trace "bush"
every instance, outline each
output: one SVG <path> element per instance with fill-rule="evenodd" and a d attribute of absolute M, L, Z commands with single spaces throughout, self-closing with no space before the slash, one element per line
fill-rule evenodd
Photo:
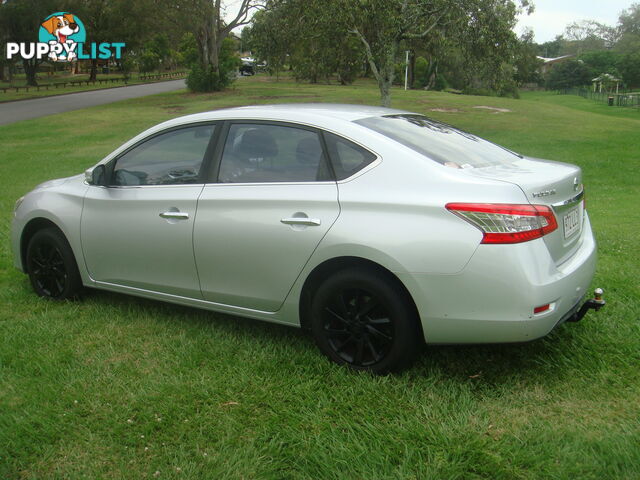
<path fill-rule="evenodd" d="M 121 59 L 119 63 L 120 71 L 122 72 L 125 79 L 129 79 L 130 77 L 131 72 L 133 69 L 134 63 L 132 59 L 128 56 L 126 56 Z"/>
<path fill-rule="evenodd" d="M 190 70 L 186 80 L 186 84 L 189 89 L 194 92 L 206 92 L 221 91 L 233 82 L 228 75 L 215 72 L 212 66 L 203 66 L 199 64 L 194 64 Z"/>
<path fill-rule="evenodd" d="M 199 63 L 194 64 L 191 68 L 186 80 L 187 87 L 193 92 L 209 92 L 220 91 L 229 86 L 235 79 L 237 71 L 241 63 L 240 59 L 235 56 L 233 49 L 233 41 L 228 38 L 224 40 L 219 56 L 219 70 L 217 73 L 212 66 L 205 66 Z"/>
<path fill-rule="evenodd" d="M 449 86 L 444 75 L 440 74 L 439 73 L 436 77 L 433 89 L 437 91 L 442 91 L 448 88 Z"/>
<path fill-rule="evenodd" d="M 140 56 L 138 61 L 138 65 L 140 73 L 146 73 L 151 72 L 158 69 L 160 63 L 160 59 L 157 54 L 156 54 L 151 51 L 145 50 Z"/>
<path fill-rule="evenodd" d="M 199 56 L 198 48 L 196 40 L 193 34 L 187 31 L 181 38 L 178 48 L 178 61 L 180 65 L 190 68 L 198 62 Z"/>
<path fill-rule="evenodd" d="M 429 65 L 427 60 L 424 57 L 420 56 L 415 59 L 414 74 L 414 81 L 413 88 L 424 88 L 428 84 L 429 78 Z"/>

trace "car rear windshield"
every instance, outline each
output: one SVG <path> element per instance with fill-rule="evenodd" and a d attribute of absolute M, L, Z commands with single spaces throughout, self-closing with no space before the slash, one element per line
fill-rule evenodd
<path fill-rule="evenodd" d="M 404 114 L 396 114 L 359 119 L 355 122 L 390 138 L 443 165 L 455 168 L 475 168 L 511 164 L 521 156 L 504 148 L 447 124 L 436 121 L 422 115 Z"/>

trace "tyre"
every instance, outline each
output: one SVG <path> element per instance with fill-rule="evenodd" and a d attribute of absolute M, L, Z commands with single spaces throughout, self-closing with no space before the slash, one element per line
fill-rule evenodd
<path fill-rule="evenodd" d="M 358 268 L 351 268 L 336 273 L 327 279 L 316 291 L 311 304 L 311 330 L 315 341 L 321 351 L 330 359 L 336 363 L 346 365 L 355 370 L 364 370 L 379 374 L 402 370 L 411 364 L 422 346 L 422 337 L 416 313 L 406 292 L 385 275 L 372 269 Z"/>
<path fill-rule="evenodd" d="M 82 288 L 82 283 L 73 252 L 64 235 L 58 230 L 54 228 L 48 228 L 36 232 L 28 243 L 26 256 L 27 270 L 33 289 L 39 296 L 54 300 L 65 300 L 77 297 Z"/>

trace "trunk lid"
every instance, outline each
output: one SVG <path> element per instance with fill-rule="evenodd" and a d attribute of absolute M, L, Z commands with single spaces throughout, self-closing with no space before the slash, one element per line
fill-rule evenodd
<path fill-rule="evenodd" d="M 558 228 L 543 238 L 556 264 L 561 264 L 570 258 L 578 248 L 583 226 L 584 209 L 583 196 L 582 173 L 580 168 L 574 165 L 526 157 L 509 164 L 491 166 L 463 170 L 472 175 L 512 183 L 522 190 L 530 204 L 539 205 L 545 205 L 551 207 L 556 217 Z"/>

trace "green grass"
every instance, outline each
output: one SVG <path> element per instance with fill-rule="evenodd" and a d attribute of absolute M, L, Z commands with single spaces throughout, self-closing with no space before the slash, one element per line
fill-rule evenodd
<path fill-rule="evenodd" d="M 154 478 L 239 478 L 372 479 L 392 478 L 483 479 L 640 479 L 640 362 L 639 169 L 640 116 L 575 97 L 536 93 L 517 100 L 395 90 L 392 104 L 452 123 L 526 154 L 577 163 L 584 169 L 588 208 L 599 243 L 599 262 L 595 285 L 605 288 L 608 307 L 576 324 L 562 326 L 544 339 L 526 345 L 428 347 L 415 367 L 402 375 L 377 378 L 340 369 L 322 358 L 309 338 L 297 330 L 105 292 L 91 291 L 81 303 L 54 303 L 35 298 L 25 276 L 13 269 L 7 240 L 14 201 L 42 180 L 79 173 L 130 137 L 155 123 L 182 114 L 251 103 L 326 101 L 377 104 L 377 89 L 368 81 L 349 87 L 279 83 L 256 78 L 237 82 L 235 88 L 220 94 L 200 95 L 173 92 L 0 127 L 0 461 L 0 478 Z M 512 110 L 501 114 L 473 106 L 491 106 Z"/>
<path fill-rule="evenodd" d="M 44 86 L 48 84 L 61 84 L 65 82 L 78 81 L 85 81 L 89 79 L 89 74 L 71 75 L 63 75 L 59 74 L 52 76 L 40 73 L 38 78 L 38 82 L 41 87 L 39 90 L 34 87 L 29 87 L 28 91 L 21 88 L 16 92 L 15 90 L 0 91 L 0 103 L 8 101 L 20 100 L 43 97 L 100 89 L 120 87 L 127 85 L 132 85 L 177 79 L 179 77 L 156 80 L 141 79 L 139 73 L 132 73 L 126 84 L 121 81 L 113 83 L 97 83 L 88 85 L 58 86 L 50 86 L 47 90 Z M 12 83 L 4 82 L 0 82 L 0 87 L 26 86 L 26 78 L 22 75 L 16 77 Z M 116 78 L 120 79 L 124 76 L 120 73 L 118 74 L 101 74 L 97 75 L 97 80 L 105 80 L 111 78 Z M 155 75 L 154 72 L 149 75 Z"/>

